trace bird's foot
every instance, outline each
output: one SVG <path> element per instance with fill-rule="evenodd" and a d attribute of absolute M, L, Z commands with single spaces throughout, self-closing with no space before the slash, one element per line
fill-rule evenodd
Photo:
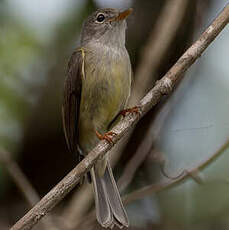
<path fill-rule="evenodd" d="M 120 114 L 124 117 L 129 113 L 137 113 L 135 114 L 140 115 L 140 107 L 136 106 L 135 107 L 129 108 L 121 111 Z"/>
<path fill-rule="evenodd" d="M 112 137 L 116 135 L 117 135 L 117 134 L 111 131 L 108 132 L 103 135 L 101 134 L 97 131 L 94 132 L 96 132 L 96 136 L 101 140 L 105 140 L 109 142 L 110 143 L 114 144 L 112 140 Z"/>

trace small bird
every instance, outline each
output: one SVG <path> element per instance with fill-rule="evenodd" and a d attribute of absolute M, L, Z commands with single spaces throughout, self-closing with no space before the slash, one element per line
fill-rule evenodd
<path fill-rule="evenodd" d="M 67 144 L 69 149 L 72 153 L 85 156 L 96 146 L 100 139 L 104 139 L 110 142 L 114 133 L 107 131 L 115 124 L 120 113 L 124 111 L 126 105 L 130 94 L 131 86 L 131 77 L 132 73 L 130 59 L 125 45 L 126 18 L 132 12 L 132 8 L 121 12 L 116 9 L 107 8 L 97 10 L 85 20 L 81 33 L 80 46 L 73 53 L 68 64 L 67 76 L 65 81 L 64 90 L 64 100 L 62 110 L 64 130 Z M 98 221 L 102 226 L 111 228 L 115 225 L 121 228 L 129 225 L 128 218 L 121 199 L 112 171 L 107 154 L 103 159 L 98 160 L 90 172 L 94 190 L 95 196 L 96 215 Z"/>

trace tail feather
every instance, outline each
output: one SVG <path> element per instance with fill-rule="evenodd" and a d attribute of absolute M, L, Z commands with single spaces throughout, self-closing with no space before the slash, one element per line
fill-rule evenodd
<path fill-rule="evenodd" d="M 107 194 L 109 194 L 109 201 L 112 212 L 117 221 L 126 227 L 128 227 L 129 224 L 127 215 L 123 205 L 115 180 L 113 176 L 112 170 L 110 166 L 109 161 L 107 164 L 107 168 L 104 175 L 104 178 L 106 182 L 106 186 Z"/>
<path fill-rule="evenodd" d="M 108 227 L 112 224 L 113 220 L 113 217 L 111 212 L 107 195 L 104 184 L 100 177 L 99 177 L 96 175 L 95 174 L 94 168 L 92 168 L 91 171 L 91 176 L 93 184 L 95 196 L 95 198 L 96 214 L 98 222 L 104 227 Z"/>
<path fill-rule="evenodd" d="M 127 215 L 123 205 L 121 199 L 116 183 L 113 176 L 112 170 L 110 166 L 109 162 L 107 163 L 107 167 L 106 169 L 103 177 L 99 177 L 93 169 L 91 171 L 92 178 L 95 194 L 96 213 L 98 222 L 104 227 L 108 227 L 112 228 L 115 225 L 119 227 L 120 228 L 125 227 L 123 226 L 128 227 L 129 224 Z"/>

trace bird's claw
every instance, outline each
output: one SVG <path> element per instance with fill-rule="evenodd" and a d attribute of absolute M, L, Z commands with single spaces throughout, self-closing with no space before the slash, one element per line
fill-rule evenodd
<path fill-rule="evenodd" d="M 135 114 L 140 115 L 140 107 L 136 106 L 135 107 L 129 108 L 121 111 L 120 114 L 124 117 L 129 113 L 137 113 Z"/>
<path fill-rule="evenodd" d="M 105 140 L 109 142 L 110 143 L 114 144 L 112 138 L 113 136 L 117 135 L 117 134 L 111 131 L 108 132 L 103 135 L 101 134 L 97 131 L 94 132 L 96 132 L 96 136 L 101 140 Z"/>

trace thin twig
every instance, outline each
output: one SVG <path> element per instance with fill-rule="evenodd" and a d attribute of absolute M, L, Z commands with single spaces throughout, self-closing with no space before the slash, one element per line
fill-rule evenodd
<path fill-rule="evenodd" d="M 21 170 L 17 163 L 13 160 L 10 153 L 2 149 L 0 149 L 0 162 L 8 172 L 11 177 L 16 185 L 19 189 L 21 193 L 24 197 L 30 207 L 33 207 L 36 203 L 40 201 L 40 197 L 39 196 L 33 187 L 30 183 L 26 176 Z M 54 225 L 50 216 L 42 221 L 43 228 L 49 230 L 57 230 L 58 228 Z"/>
<path fill-rule="evenodd" d="M 222 30 L 225 27 L 229 20 L 229 3 L 220 14 L 200 37 L 181 57 L 177 62 L 161 80 L 156 85 L 153 89 L 149 91 L 145 97 L 140 101 L 138 105 L 141 114 L 129 114 L 114 127 L 111 131 L 117 134 L 112 139 L 113 143 L 117 143 L 130 129 L 132 127 L 154 106 L 158 103 L 164 94 L 168 94 L 175 85 L 177 80 L 181 78 L 182 74 L 191 66 L 210 44 Z M 112 144 L 111 144 L 102 139 L 98 144 L 79 164 L 46 195 L 42 198 L 40 202 L 36 205 L 10 229 L 12 230 L 30 229 L 58 203 L 69 193 L 86 173 L 90 170 L 92 166 L 112 148 Z"/>
<path fill-rule="evenodd" d="M 79 190 L 74 195 L 68 206 L 64 209 L 63 216 L 63 218 L 62 218 L 65 224 L 68 229 L 76 229 L 75 226 L 77 226 L 85 216 L 88 211 L 89 208 L 93 201 L 93 190 L 91 184 L 87 184 L 85 183 Z"/>
<path fill-rule="evenodd" d="M 80 224 L 83 216 L 84 218 L 87 214 L 88 210 L 92 205 L 94 200 L 94 194 L 91 185 L 91 184 L 86 183 L 83 187 L 83 189 L 79 189 L 81 190 L 75 192 L 72 199 L 70 200 L 68 205 L 64 208 L 62 216 L 63 216 L 63 221 L 68 229 L 77 229 L 79 222 Z M 114 167 L 117 163 L 118 162 L 122 152 L 117 150 L 118 145 L 117 145 L 109 152 L 109 157 L 112 167 Z M 120 140 L 121 142 L 124 138 Z"/>
<path fill-rule="evenodd" d="M 141 53 L 140 58 L 140 62 L 137 67 L 130 100 L 129 101 L 129 106 L 136 104 L 144 94 L 148 91 L 149 87 L 153 81 L 153 78 L 165 54 L 174 38 L 176 33 L 182 22 L 182 18 L 183 18 L 187 9 L 188 0 L 167 0 L 159 16 L 156 24 L 153 28 L 148 40 Z M 138 153 L 135 154 L 132 160 L 128 163 L 127 170 L 126 168 L 124 174 L 120 179 L 118 183 L 121 187 L 121 191 L 125 189 L 131 181 L 137 169 L 145 159 L 148 153 L 148 149 L 152 146 L 153 138 L 150 140 L 149 134 L 146 134 L 146 138 L 140 147 L 144 146 L 144 152 L 142 152 L 142 148 L 138 147 Z M 119 154 L 123 152 L 124 146 L 126 146 L 126 142 L 122 143 L 119 143 L 116 154 Z M 126 139 L 129 140 L 134 129 L 126 135 Z M 146 130 L 151 135 L 151 127 Z M 127 174 L 129 170 L 130 173 L 130 168 L 132 168 L 130 177 Z M 136 165 L 135 170 L 133 166 L 133 165 Z M 153 127 L 153 124 L 149 125 Z"/>
<path fill-rule="evenodd" d="M 131 182 L 137 170 L 142 164 L 150 153 L 151 153 L 153 146 L 157 141 L 158 137 L 160 136 L 160 132 L 163 126 L 165 119 L 167 118 L 170 111 L 171 105 L 171 101 L 167 101 L 163 106 L 160 111 L 158 111 L 156 118 L 153 120 L 151 122 L 145 131 L 146 132 L 145 137 L 137 148 L 136 152 L 133 156 L 128 162 L 125 168 L 121 177 L 119 178 L 118 183 L 120 190 L 123 191 Z"/>
<path fill-rule="evenodd" d="M 126 204 L 153 194 L 153 193 L 157 193 L 163 191 L 183 182 L 185 179 L 189 178 L 193 178 L 193 175 L 197 175 L 197 171 L 198 172 L 203 169 L 218 158 L 225 150 L 229 148 L 229 140 L 227 140 L 218 150 L 205 160 L 200 163 L 199 164 L 199 165 L 191 169 L 187 170 L 185 170 L 185 172 L 182 176 L 175 180 L 171 180 L 163 183 L 155 184 L 146 186 L 131 193 L 123 197 L 124 203 Z M 198 179 L 197 183 L 202 183 L 203 181 Z M 196 178 L 193 179 L 196 181 Z"/>
<path fill-rule="evenodd" d="M 229 140 L 227 140 L 218 150 L 205 160 L 203 161 L 197 166 L 189 170 L 185 170 L 183 175 L 175 180 L 171 180 L 169 181 L 156 184 L 149 185 L 139 189 L 122 197 L 123 200 L 125 205 L 132 202 L 136 200 L 138 200 L 156 193 L 158 193 L 182 183 L 186 179 L 191 178 L 197 182 L 199 184 L 203 184 L 203 180 L 198 179 L 200 171 L 201 170 L 208 166 L 212 162 L 218 158 L 225 150 L 229 148 Z M 77 227 L 81 230 L 86 223 L 87 224 L 93 223 L 95 220 L 95 211 L 93 210 L 81 221 Z M 221 183 L 228 184 L 228 181 L 226 180 L 215 179 L 208 182 L 209 183 Z M 86 220 L 88 221 L 85 223 L 85 219 Z"/>
<path fill-rule="evenodd" d="M 148 88 L 152 81 L 152 79 L 160 64 L 162 59 L 174 38 L 178 29 L 182 23 L 183 18 L 187 9 L 188 0 L 167 0 L 164 6 L 155 26 L 152 31 L 146 44 L 141 53 L 140 62 L 136 71 L 134 84 L 132 91 L 132 96 L 129 103 L 131 105 L 136 103 L 144 94 Z M 147 128 L 145 138 L 142 142 L 138 147 L 134 155 L 131 159 L 126 166 L 122 175 L 118 182 L 121 191 L 125 189 L 129 185 L 133 178 L 137 170 L 145 160 L 150 150 L 155 142 L 155 137 L 160 131 L 163 122 L 159 121 L 151 121 L 151 124 Z M 155 129 L 155 124 L 159 127 Z"/>
<path fill-rule="evenodd" d="M 22 195 L 23 195 L 28 204 L 32 207 L 33 206 L 40 200 L 39 196 L 24 174 L 21 170 L 17 163 L 13 160 L 12 159 L 10 153 L 5 151 L 5 150 L 0 149 L 0 161 L 6 169 L 11 177 L 14 181 L 14 182 L 20 190 Z"/>

